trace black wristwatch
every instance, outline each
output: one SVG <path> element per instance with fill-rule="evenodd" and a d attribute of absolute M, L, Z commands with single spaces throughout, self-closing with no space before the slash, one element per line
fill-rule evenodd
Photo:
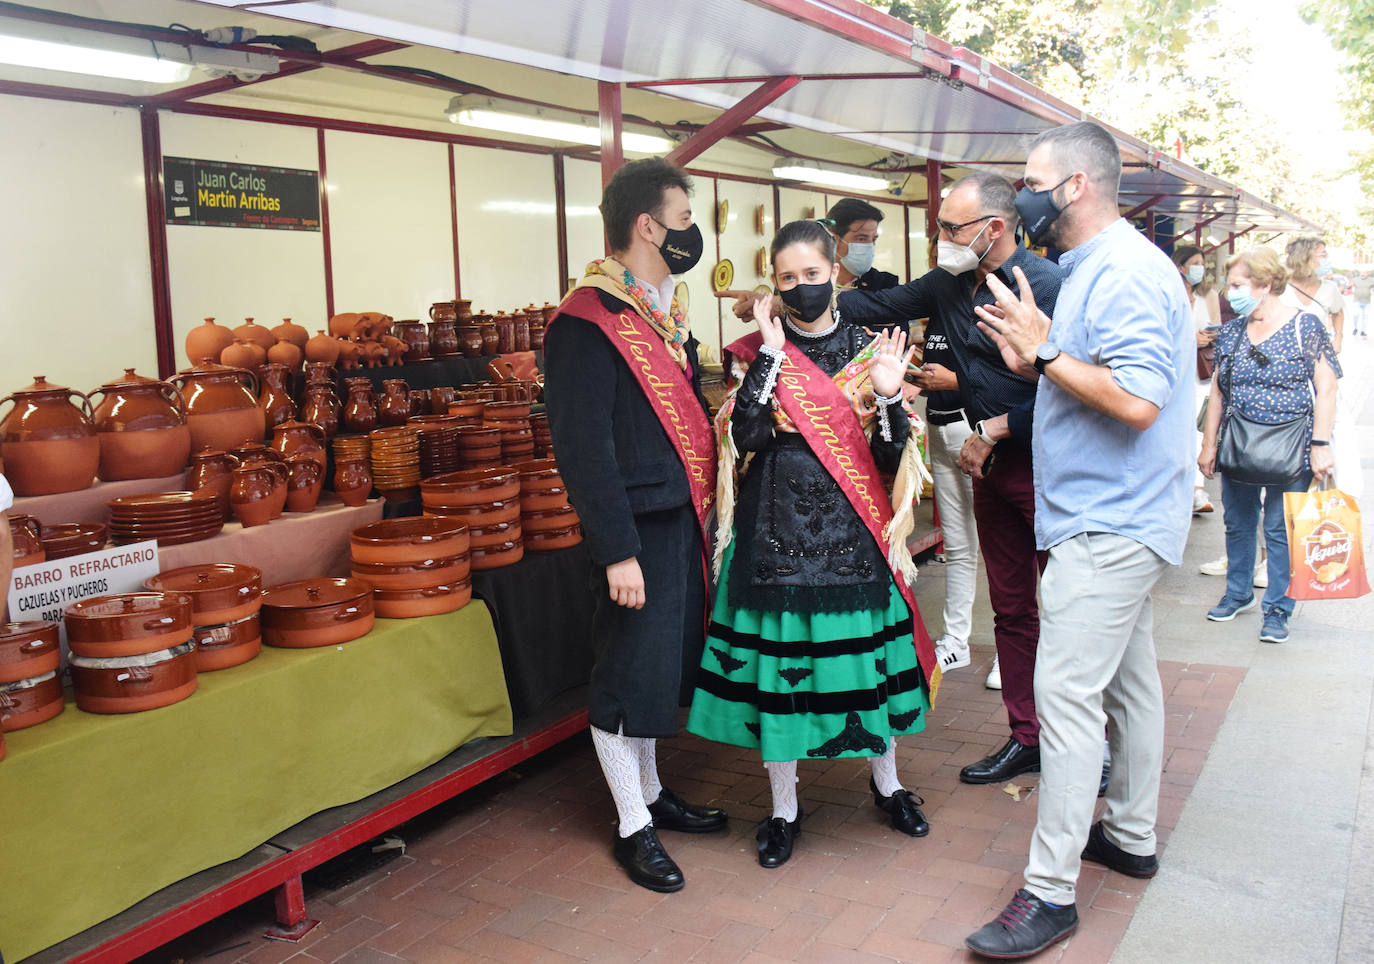
<path fill-rule="evenodd" d="M 1329 440 L 1323 440 L 1313 439 L 1309 442 L 1311 446 L 1329 446 L 1330 444 Z"/>
<path fill-rule="evenodd" d="M 1036 355 L 1033 365 L 1037 372 L 1043 374 L 1047 365 L 1056 359 L 1060 354 L 1060 348 L 1052 342 L 1046 341 L 1037 348 Z"/>

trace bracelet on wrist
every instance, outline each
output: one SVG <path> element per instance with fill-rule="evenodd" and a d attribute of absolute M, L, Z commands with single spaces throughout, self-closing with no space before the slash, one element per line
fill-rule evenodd
<path fill-rule="evenodd" d="M 1330 444 L 1329 440 L 1323 440 L 1313 439 L 1309 442 L 1311 446 L 1329 446 Z"/>

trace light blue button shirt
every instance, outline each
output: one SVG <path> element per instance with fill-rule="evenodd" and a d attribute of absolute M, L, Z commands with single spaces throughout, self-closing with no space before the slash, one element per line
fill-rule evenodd
<path fill-rule="evenodd" d="M 1048 549 L 1082 532 L 1110 531 L 1142 543 L 1170 564 L 1180 565 L 1191 519 L 1195 421 L 1195 337 L 1188 300 L 1178 271 L 1166 255 L 1121 218 L 1090 240 L 1060 257 L 1064 278 L 1054 313 L 1049 339 L 1069 356 L 1092 364 L 1109 366 L 1119 387 L 1161 408 L 1151 428 L 1139 431 L 1084 405 L 1046 376 L 1039 380 L 1034 416 L 1033 453 L 1037 548 Z"/>

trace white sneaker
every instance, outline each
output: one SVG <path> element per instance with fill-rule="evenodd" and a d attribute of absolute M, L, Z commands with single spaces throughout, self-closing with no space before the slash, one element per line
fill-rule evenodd
<path fill-rule="evenodd" d="M 1254 571 L 1253 586 L 1257 588 L 1267 588 L 1268 584 L 1267 569 L 1267 559 L 1262 558 L 1257 561 Z"/>
<path fill-rule="evenodd" d="M 1224 576 L 1227 571 L 1227 560 L 1224 555 L 1218 559 L 1204 563 L 1199 566 L 1199 571 L 1203 574 L 1207 575 Z"/>
<path fill-rule="evenodd" d="M 1205 489 L 1195 487 L 1194 494 L 1192 512 L 1195 514 L 1214 512 L 1214 508 L 1207 495 Z"/>
<path fill-rule="evenodd" d="M 937 662 L 943 672 L 968 666 L 971 661 L 970 651 L 967 644 L 959 644 L 947 636 L 942 636 L 935 644 L 935 654 L 937 658 Z"/>
<path fill-rule="evenodd" d="M 1000 657 L 995 657 L 993 665 L 986 679 L 985 685 L 987 689 L 1002 690 L 1002 684 L 1000 672 Z"/>

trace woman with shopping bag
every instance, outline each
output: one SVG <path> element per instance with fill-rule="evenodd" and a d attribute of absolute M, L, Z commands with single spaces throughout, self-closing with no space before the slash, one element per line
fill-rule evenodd
<path fill-rule="evenodd" d="M 1208 479 L 1221 472 L 1228 569 L 1226 593 L 1206 615 L 1212 621 L 1228 621 L 1256 605 L 1251 575 L 1256 549 L 1256 528 L 1262 512 L 1265 543 L 1268 551 L 1268 585 L 1263 596 L 1261 641 L 1277 643 L 1286 641 L 1294 600 L 1286 594 L 1289 583 L 1288 550 L 1283 503 L 1283 491 L 1306 491 L 1314 477 L 1321 482 L 1330 476 L 1333 462 L 1329 443 L 1340 367 L 1323 324 L 1315 315 L 1281 303 L 1288 275 L 1275 251 L 1257 246 L 1228 261 L 1226 296 L 1237 317 L 1225 325 L 1217 337 L 1216 369 L 1207 410 L 1199 467 Z"/>

